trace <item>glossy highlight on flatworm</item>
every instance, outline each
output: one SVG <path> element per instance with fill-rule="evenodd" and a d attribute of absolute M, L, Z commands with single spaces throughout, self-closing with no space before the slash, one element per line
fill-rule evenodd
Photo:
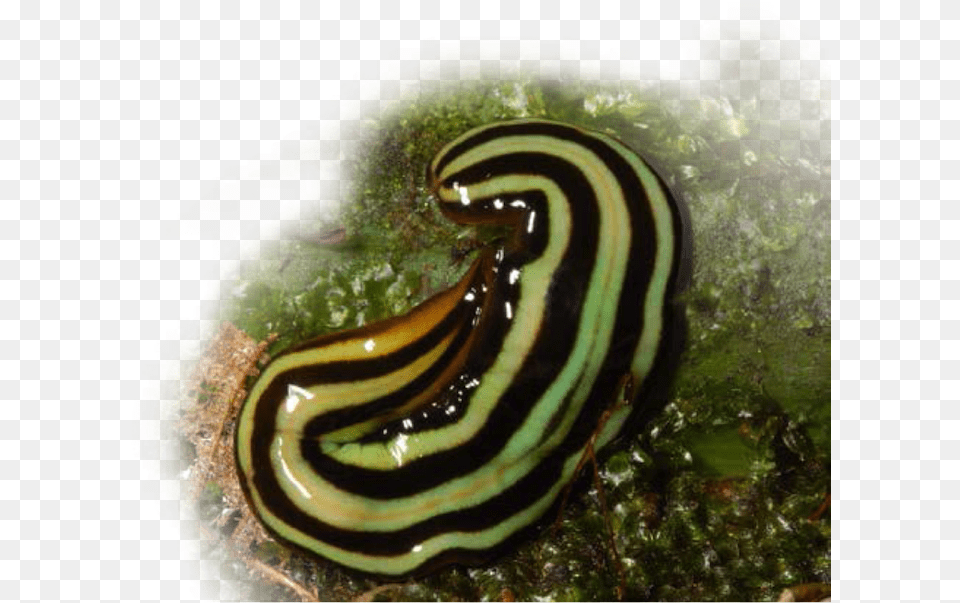
<path fill-rule="evenodd" d="M 509 237 L 483 248 L 459 282 L 400 317 L 310 340 L 273 359 L 255 383 L 238 417 L 235 445 L 238 474 L 249 504 L 266 527 L 281 540 L 360 572 L 391 577 L 420 574 L 451 563 L 479 564 L 511 546 L 555 506 L 594 434 L 599 449 L 613 441 L 644 409 L 654 388 L 667 377 L 678 353 L 683 311 L 676 301 L 689 257 L 683 210 L 660 177 L 632 149 L 608 135 L 557 122 L 529 119 L 485 125 L 466 132 L 441 150 L 427 168 L 427 180 L 445 217 L 462 224 L 501 224 L 513 229 Z"/>

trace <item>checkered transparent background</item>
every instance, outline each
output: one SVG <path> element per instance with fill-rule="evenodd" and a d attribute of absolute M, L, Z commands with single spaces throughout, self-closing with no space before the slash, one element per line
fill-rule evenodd
<path fill-rule="evenodd" d="M 0 597 L 13 599 L 208 600 L 224 597 L 217 566 L 199 560 L 194 526 L 180 497 L 171 421 L 181 373 L 211 331 L 221 278 L 283 227 L 338 203 L 341 159 L 348 157 L 358 122 L 432 82 L 488 74 L 580 75 L 594 79 L 661 79 L 695 85 L 736 67 L 743 79 L 821 80 L 831 96 L 833 179 L 833 449 L 834 598 L 928 599 L 960 597 L 960 481 L 957 476 L 960 447 L 955 437 L 960 362 L 960 245 L 952 231 L 960 218 L 957 180 L 960 44 L 954 40 L 960 4 L 913 0 L 900 8 L 872 2 L 706 2 L 584 2 L 381 2 L 101 2 L 97 13 L 86 2 L 0 2 L 0 169 L 3 329 L 5 401 L 1 406 Z M 764 57 L 741 56 L 742 40 L 761 40 Z"/>

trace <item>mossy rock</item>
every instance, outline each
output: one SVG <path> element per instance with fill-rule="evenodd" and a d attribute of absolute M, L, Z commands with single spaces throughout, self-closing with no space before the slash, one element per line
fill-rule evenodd
<path fill-rule="evenodd" d="M 402 313 L 458 278 L 470 261 L 461 254 L 465 241 L 490 239 L 499 233 L 461 228 L 441 219 L 422 181 L 427 160 L 446 142 L 474 125 L 519 116 L 548 117 L 612 132 L 650 159 L 689 204 L 694 236 L 694 282 L 686 297 L 690 332 L 668 407 L 601 464 L 602 482 L 626 581 L 625 598 L 677 600 L 773 600 L 785 586 L 830 582 L 830 512 L 813 517 L 829 491 L 830 459 L 829 414 L 829 159 L 822 151 L 820 105 L 798 103 L 794 124 L 763 103 L 729 100 L 722 90 L 696 101 L 663 101 L 658 86 L 610 87 L 592 83 L 481 80 L 423 95 L 373 123 L 352 167 L 352 193 L 338 224 L 347 234 L 337 246 L 296 240 L 278 244 L 249 266 L 226 293 L 223 316 L 257 339 L 278 331 L 272 353 L 308 337 Z M 578 481 L 557 530 L 546 530 L 485 568 L 450 568 L 395 589 L 377 591 L 377 599 L 585 600 L 614 598 L 618 582 L 596 490 L 588 476 Z M 358 597 L 379 584 L 319 561 L 308 575 L 322 598 Z"/>

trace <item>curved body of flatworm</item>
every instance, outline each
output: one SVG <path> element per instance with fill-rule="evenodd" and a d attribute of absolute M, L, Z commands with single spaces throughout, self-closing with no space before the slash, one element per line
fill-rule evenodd
<path fill-rule="evenodd" d="M 676 362 L 682 309 L 673 301 L 681 288 L 687 253 L 683 211 L 661 178 L 631 149 L 610 136 L 546 120 L 522 120 L 486 125 L 467 132 L 442 149 L 428 167 L 428 181 L 445 216 L 464 224 L 497 223 L 512 226 L 512 236 L 483 250 L 459 282 L 400 317 L 306 341 L 270 362 L 255 384 L 238 417 L 235 456 L 244 493 L 260 520 L 280 539 L 361 572 L 393 577 L 420 573 L 448 563 L 479 563 L 511 544 L 555 506 L 593 435 L 598 449 L 611 442 L 644 407 L 654 387 Z"/>

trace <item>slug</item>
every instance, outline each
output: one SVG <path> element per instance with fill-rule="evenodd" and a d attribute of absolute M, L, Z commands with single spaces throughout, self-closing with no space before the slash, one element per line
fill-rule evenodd
<path fill-rule="evenodd" d="M 529 119 L 485 125 L 466 132 L 443 148 L 427 167 L 427 180 L 444 216 L 461 224 L 501 224 L 513 229 L 509 236 L 483 248 L 459 282 L 400 317 L 320 337 L 296 346 L 269 363 L 255 382 L 237 420 L 235 447 L 238 475 L 249 505 L 268 530 L 281 540 L 360 572 L 391 578 L 422 574 L 451 563 L 478 565 L 512 546 L 557 504 L 592 436 L 599 450 L 652 407 L 680 352 L 684 319 L 676 297 L 683 287 L 689 258 L 684 209 L 650 166 L 627 146 L 608 135 L 556 122 Z"/>

